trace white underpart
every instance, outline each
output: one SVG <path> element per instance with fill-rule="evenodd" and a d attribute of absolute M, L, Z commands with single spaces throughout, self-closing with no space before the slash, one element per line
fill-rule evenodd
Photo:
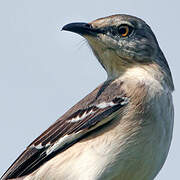
<path fill-rule="evenodd" d="M 88 112 L 84 112 L 84 113 L 80 118 L 79 114 L 77 117 L 73 118 L 70 120 L 67 121 L 72 123 L 77 122 L 81 120 L 82 120 L 88 116 L 95 113 L 92 109 L 91 111 L 87 113 Z"/>
<path fill-rule="evenodd" d="M 52 153 L 53 152 L 54 152 L 62 147 L 67 143 L 70 143 L 75 140 L 79 138 L 82 134 L 83 133 L 79 132 L 78 133 L 67 135 L 66 135 L 58 140 L 55 144 L 54 142 L 54 145 L 50 147 L 46 150 L 46 154 L 48 155 Z"/>

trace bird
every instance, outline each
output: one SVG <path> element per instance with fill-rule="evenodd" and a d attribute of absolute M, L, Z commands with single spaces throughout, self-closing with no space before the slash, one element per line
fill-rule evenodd
<path fill-rule="evenodd" d="M 174 86 L 171 72 L 167 61 L 150 26 L 143 20 L 134 16 L 123 14 L 117 14 L 93 20 L 89 23 L 78 22 L 65 25 L 61 30 L 75 33 L 85 38 L 93 53 L 107 73 L 107 79 L 94 90 L 71 108 L 55 122 L 44 132 L 32 142 L 2 176 L 1 180 L 13 179 L 16 180 L 119 180 L 153 180 L 161 169 L 167 157 L 169 150 L 172 138 L 174 115 L 174 109 L 172 95 L 174 90 Z"/>

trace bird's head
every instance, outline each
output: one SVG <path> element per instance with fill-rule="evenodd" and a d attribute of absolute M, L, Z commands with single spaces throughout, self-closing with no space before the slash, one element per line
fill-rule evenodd
<path fill-rule="evenodd" d="M 171 74 L 166 60 L 162 52 L 159 47 L 158 43 L 154 34 L 149 26 L 142 20 L 138 18 L 133 16 L 117 14 L 119 15 L 115 15 L 106 17 L 95 20 L 89 23 L 71 23 L 64 26 L 62 30 L 65 30 L 77 33 L 83 36 L 87 40 L 95 55 L 107 72 L 109 78 L 117 77 L 123 73 L 129 68 L 136 66 L 152 64 L 157 64 L 171 79 Z"/>

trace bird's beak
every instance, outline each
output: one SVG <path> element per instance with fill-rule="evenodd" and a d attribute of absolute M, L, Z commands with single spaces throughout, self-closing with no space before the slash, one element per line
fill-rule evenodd
<path fill-rule="evenodd" d="M 82 35 L 82 36 L 87 35 L 94 36 L 98 34 L 96 33 L 100 33 L 102 32 L 98 29 L 93 28 L 91 25 L 92 24 L 86 23 L 72 23 L 65 25 L 62 29 L 62 30 L 69 31 Z"/>

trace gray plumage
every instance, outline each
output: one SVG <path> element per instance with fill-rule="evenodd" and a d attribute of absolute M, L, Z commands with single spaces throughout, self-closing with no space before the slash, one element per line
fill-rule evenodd
<path fill-rule="evenodd" d="M 63 27 L 63 30 L 75 32 L 85 37 L 95 55 L 108 74 L 107 80 L 87 96 L 68 111 L 40 136 L 32 142 L 17 160 L 12 165 L 3 176 L 2 180 L 10 178 L 33 180 L 41 179 L 46 180 L 56 179 L 77 180 L 133 180 L 149 180 L 153 180 L 162 167 L 168 154 L 172 136 L 174 113 L 171 93 L 174 89 L 171 73 L 167 62 L 150 27 L 145 22 L 138 18 L 127 15 L 116 15 L 98 19 L 90 23 L 72 23 Z"/>

